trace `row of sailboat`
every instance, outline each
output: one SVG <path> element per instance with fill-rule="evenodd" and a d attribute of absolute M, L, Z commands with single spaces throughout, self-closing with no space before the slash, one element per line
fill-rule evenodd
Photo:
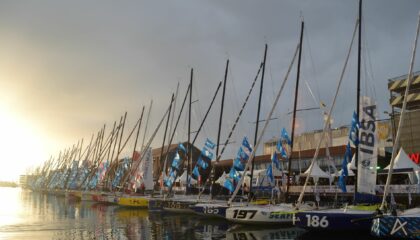
<path fill-rule="evenodd" d="M 96 139 L 92 136 L 90 143 L 82 154 L 82 142 L 76 146 L 63 152 L 55 161 L 51 159 L 45 163 L 39 171 L 38 178 L 30 185 L 33 190 L 66 195 L 84 201 L 92 201 L 116 204 L 123 206 L 145 208 L 151 211 L 165 211 L 181 213 L 194 213 L 210 217 L 225 218 L 233 222 L 249 224 L 295 225 L 309 230 L 324 231 L 346 231 L 350 230 L 371 231 L 373 235 L 380 237 L 393 237 L 415 239 L 420 238 L 419 230 L 420 211 L 416 208 L 401 212 L 396 211 L 388 202 L 389 187 L 399 144 L 400 131 L 406 106 L 405 97 L 382 202 L 379 206 L 367 200 L 377 200 L 375 189 L 376 181 L 376 123 L 377 108 L 375 103 L 369 97 L 360 97 L 361 41 L 361 22 L 362 1 L 359 2 L 359 17 L 356 22 L 352 38 L 331 106 L 327 109 L 323 132 L 308 170 L 304 173 L 306 180 L 297 201 L 293 201 L 289 194 L 290 177 L 286 177 L 286 191 L 282 193 L 279 187 L 273 188 L 272 195 L 278 194 L 277 201 L 263 201 L 256 199 L 253 181 L 255 172 L 254 159 L 289 77 L 292 68 L 297 60 L 297 75 L 291 136 L 283 128 L 271 162 L 265 171 L 266 182 L 275 183 L 273 172 L 279 172 L 287 176 L 292 176 L 291 165 L 291 155 L 294 139 L 304 24 L 302 19 L 299 43 L 296 47 L 292 59 L 261 131 L 259 131 L 261 101 L 267 54 L 267 44 L 265 47 L 264 56 L 251 87 L 224 144 L 220 143 L 224 99 L 229 66 L 227 60 L 224 81 L 219 83 L 209 107 L 193 139 L 191 139 L 191 112 L 193 81 L 193 68 L 190 73 L 190 81 L 178 116 L 174 126 L 174 112 L 178 90 L 172 96 L 168 107 L 147 142 L 143 141 L 141 151 L 136 151 L 145 108 L 142 108 L 141 115 L 125 141 L 123 136 L 127 113 L 113 127 L 108 137 L 105 137 L 105 125 L 98 134 Z M 319 151 L 326 138 L 331 119 L 347 66 L 357 31 L 359 39 L 358 57 L 357 106 L 352 121 L 347 148 L 342 170 L 337 174 L 339 187 L 346 193 L 345 181 L 350 172 L 351 144 L 356 148 L 354 160 L 356 178 L 354 204 L 328 208 L 311 201 L 304 201 L 306 189 L 313 172 L 321 171 L 317 162 Z M 247 137 L 243 138 L 239 149 L 229 172 L 216 176 L 219 161 L 229 142 L 257 81 L 261 77 L 254 142 L 250 143 Z M 223 83 L 223 87 L 217 143 L 207 138 L 202 149 L 194 149 L 194 144 Z M 187 142 L 173 144 L 175 132 L 188 97 L 189 101 Z M 166 123 L 160 157 L 154 161 L 151 146 L 157 133 L 167 119 Z M 134 148 L 131 158 L 119 159 L 120 154 L 136 130 Z M 419 29 L 418 27 L 411 60 L 405 96 L 408 94 L 410 85 Z M 177 182 L 185 182 L 185 194 L 176 194 L 173 190 Z M 281 166 L 279 156 L 288 161 L 287 172 Z M 219 188 L 229 190 L 230 196 L 216 194 Z M 199 189 L 192 186 L 200 185 Z"/>

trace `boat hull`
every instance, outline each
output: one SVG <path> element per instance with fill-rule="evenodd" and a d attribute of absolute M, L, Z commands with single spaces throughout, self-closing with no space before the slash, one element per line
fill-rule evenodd
<path fill-rule="evenodd" d="M 163 199 L 151 198 L 153 199 L 149 199 L 148 204 L 148 210 L 151 211 L 162 211 L 163 209 L 163 205 L 164 201 Z"/>
<path fill-rule="evenodd" d="M 293 225 L 295 219 L 295 215 L 296 211 L 290 206 L 274 206 L 269 205 L 265 206 L 258 206 L 236 207 L 231 207 L 226 210 L 226 219 L 233 222 L 245 224 L 266 224 L 289 225 Z"/>
<path fill-rule="evenodd" d="M 346 212 L 340 208 L 335 211 L 304 211 L 296 213 L 296 220 L 295 225 L 298 227 L 305 228 L 306 230 L 317 231 L 322 231 L 326 230 L 331 231 L 348 231 L 352 230 L 365 231 L 369 231 L 372 223 L 371 217 L 372 218 L 375 212 L 367 211 L 356 211 Z M 354 220 L 358 220 L 354 222 Z"/>
<path fill-rule="evenodd" d="M 114 195 L 104 194 L 106 193 L 99 193 L 97 194 L 92 194 L 92 199 L 97 202 L 104 203 L 117 204 L 118 202 L 118 197 Z"/>
<path fill-rule="evenodd" d="M 192 206 L 191 207 L 191 208 L 195 213 L 203 216 L 212 217 L 225 218 L 226 216 L 226 209 L 229 207 L 226 205 L 210 203 L 199 203 Z"/>
<path fill-rule="evenodd" d="M 371 231 L 371 234 L 377 237 L 386 238 L 409 239 L 420 239 L 420 216 L 407 217 L 393 216 L 382 216 L 384 217 L 377 218 L 373 220 Z"/>
<path fill-rule="evenodd" d="M 171 199 L 169 200 L 164 200 L 162 204 L 162 207 L 164 211 L 172 212 L 177 213 L 194 213 L 194 210 L 191 209 L 191 206 L 195 204 L 197 202 L 185 200 L 179 200 Z"/>
<path fill-rule="evenodd" d="M 148 208 L 149 204 L 149 198 L 145 196 L 123 196 L 118 198 L 118 205 L 124 206 L 127 207 L 146 208 Z"/>

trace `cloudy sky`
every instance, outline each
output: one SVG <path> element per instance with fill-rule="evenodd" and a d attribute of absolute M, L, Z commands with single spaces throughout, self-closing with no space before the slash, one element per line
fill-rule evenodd
<path fill-rule="evenodd" d="M 187 87 L 190 69 L 194 68 L 193 100 L 199 100 L 193 104 L 193 130 L 197 129 L 218 84 L 223 78 L 226 60 L 230 59 L 222 137 L 224 141 L 251 85 L 263 56 L 264 44 L 268 44 L 267 65 L 264 86 L 261 119 L 267 114 L 288 67 L 299 38 L 301 17 L 305 23 L 298 108 L 317 107 L 320 100 L 331 103 L 350 43 L 358 12 L 358 0 L 280 1 L 195 1 L 191 0 L 171 1 L 34 1 L 25 3 L 11 0 L 0 2 L 0 132 L 2 136 L 0 161 L 9 168 L 1 166 L 0 179 L 11 179 L 32 164 L 37 164 L 82 139 L 86 141 L 106 123 L 108 131 L 114 121 L 128 111 L 128 130 L 133 126 L 140 114 L 141 107 L 154 99 L 148 136 L 161 118 L 178 83 L 180 87 L 177 112 Z M 420 6 L 420 0 L 370 0 L 363 3 L 363 47 L 362 92 L 377 99 L 380 113 L 389 109 L 388 78 L 407 74 Z M 356 48 L 353 48 L 334 116 L 334 127 L 348 124 L 356 104 Z M 290 132 L 290 113 L 292 109 L 296 69 L 295 64 L 275 115 L 278 119 L 272 121 L 268 132 L 264 136 L 266 140 L 277 135 L 280 129 L 285 126 Z M 253 140 L 259 86 L 259 81 L 253 92 L 233 139 L 225 158 L 232 157 L 240 138 L 246 135 Z M 322 118 L 320 110 L 302 112 L 298 114 L 298 133 L 322 128 Z M 197 143 L 199 148 L 206 137 L 215 139 L 217 135 L 217 123 L 220 101 L 220 93 Z M 187 135 L 186 117 L 182 116 L 175 141 L 184 141 Z M 152 146 L 160 146 L 163 133 L 159 133 Z M 125 152 L 132 151 L 130 142 Z M 417 62 L 414 70 L 420 70 Z"/>

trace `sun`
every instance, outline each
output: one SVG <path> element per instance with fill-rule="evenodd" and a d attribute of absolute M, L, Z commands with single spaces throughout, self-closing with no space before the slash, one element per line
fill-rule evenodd
<path fill-rule="evenodd" d="M 34 128 L 32 128 L 29 119 L 23 119 L 13 114 L 11 110 L 0 105 L 0 181 L 17 181 L 20 174 L 24 174 L 27 169 L 40 164 L 46 160 L 44 144 L 42 136 L 36 132 Z"/>

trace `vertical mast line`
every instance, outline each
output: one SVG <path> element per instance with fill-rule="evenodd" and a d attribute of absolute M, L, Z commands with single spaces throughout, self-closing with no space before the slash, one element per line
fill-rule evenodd
<path fill-rule="evenodd" d="M 335 105 L 339 90 L 341 86 L 345 71 L 346 70 L 351 51 L 354 41 L 359 21 L 356 21 L 356 22 L 353 34 L 348 53 L 347 54 L 343 68 L 340 76 L 339 81 L 334 98 L 327 115 L 327 119 L 324 123 L 323 131 L 321 135 L 321 139 L 319 141 L 313 158 L 310 165 L 308 175 L 305 181 L 305 183 L 298 199 L 296 207 L 299 208 L 300 205 L 303 199 L 303 196 L 305 192 L 307 184 L 308 184 L 310 176 L 311 175 L 314 164 L 313 164 L 316 160 L 318 156 L 320 147 L 324 139 L 326 134 L 325 134 L 328 127 L 328 123 L 329 123 L 331 119 L 331 115 Z"/>
<path fill-rule="evenodd" d="M 263 56 L 262 72 L 261 79 L 259 96 L 257 112 L 256 124 L 255 128 L 254 141 L 254 146 L 255 146 L 257 142 L 258 132 L 259 122 L 260 118 L 261 104 L 263 90 L 263 86 L 265 73 L 266 59 L 268 46 L 269 45 L 265 44 L 264 57 Z M 249 197 L 250 197 L 252 193 L 253 183 L 252 185 L 253 179 L 253 175 L 255 162 L 254 161 L 254 157 L 250 158 L 250 160 L 252 162 L 250 171 L 251 173 L 250 180 L 249 193 Z M 252 199 L 248 198 L 249 201 Z"/>
<path fill-rule="evenodd" d="M 362 19 L 362 0 L 359 0 L 359 15 L 358 20 L 359 24 L 358 31 L 358 53 L 357 74 L 357 93 L 356 106 L 357 120 L 359 123 L 360 117 L 360 92 L 361 72 L 361 49 Z M 358 167 L 359 155 L 359 147 L 360 146 L 356 145 L 355 161 L 355 165 L 357 169 Z M 355 185 L 355 195 L 357 192 L 357 172 L 356 170 L 355 175 L 356 182 Z M 359 129 L 357 128 L 356 128 L 356 134 L 358 137 L 359 133 Z"/>
<path fill-rule="evenodd" d="M 301 61 L 302 49 L 303 45 L 304 23 L 303 19 L 302 18 L 301 25 L 300 37 L 299 48 L 298 62 L 297 69 L 297 73 L 295 91 L 294 103 L 293 114 L 292 123 L 291 142 L 291 146 L 290 155 L 288 161 L 288 168 L 287 183 L 285 196 L 286 202 L 289 194 L 290 182 L 290 178 L 292 174 L 291 166 L 292 164 L 292 160 L 293 150 L 294 140 L 296 121 L 296 115 L 298 99 L 299 85 L 300 75 Z"/>
<path fill-rule="evenodd" d="M 219 154 L 219 150 L 220 140 L 221 130 L 223 115 L 224 106 L 225 94 L 226 87 L 227 77 L 229 66 L 229 58 L 226 63 L 225 73 L 224 77 L 223 86 L 222 97 L 221 102 L 221 106 L 219 118 L 219 122 L 217 139 L 216 148 L 216 158 Z M 213 168 L 212 166 L 211 175 L 211 182 L 210 192 L 211 198 L 212 200 L 214 196 L 213 187 L 215 183 L 215 174 L 217 161 L 214 162 L 215 166 Z"/>
<path fill-rule="evenodd" d="M 279 90 L 271 109 L 267 117 L 266 116 L 267 121 L 266 121 L 254 147 L 251 153 L 250 159 L 252 159 L 255 155 L 256 151 L 262 140 L 262 138 L 267 127 L 273 114 L 276 107 L 279 99 L 286 83 L 292 67 L 297 55 L 299 47 L 299 45 L 297 45 L 293 58 L 290 64 L 282 84 Z M 244 180 L 245 174 L 243 174 L 240 180 L 230 198 L 228 202 L 228 206 L 230 206 L 233 200 L 236 196 Z M 244 172 L 246 172 L 246 171 L 250 166 L 251 161 L 248 161 L 245 167 Z"/>

